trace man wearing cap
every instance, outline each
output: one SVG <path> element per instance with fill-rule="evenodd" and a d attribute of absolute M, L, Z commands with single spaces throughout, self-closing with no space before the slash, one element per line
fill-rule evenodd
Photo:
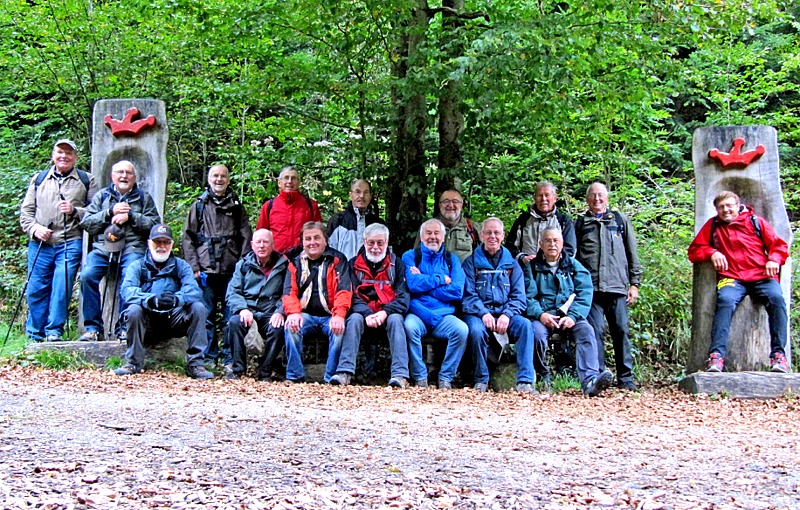
<path fill-rule="evenodd" d="M 30 239 L 28 249 L 28 271 L 29 279 L 26 296 L 29 310 L 26 326 L 26 333 L 29 339 L 37 342 L 62 340 L 71 292 L 82 255 L 82 233 L 80 222 L 86 211 L 86 206 L 98 190 L 92 176 L 74 167 L 79 155 L 76 144 L 70 140 L 62 139 L 56 142 L 51 153 L 52 165 L 31 178 L 20 212 L 20 225 Z"/>
<path fill-rule="evenodd" d="M 209 313 L 206 328 L 209 344 L 205 357 L 208 363 L 216 363 L 220 351 L 216 334 L 217 312 L 221 311 L 223 328 L 228 322 L 231 313 L 226 305 L 225 295 L 236 265 L 240 258 L 250 250 L 251 227 L 242 203 L 230 188 L 230 176 L 227 167 L 221 164 L 210 167 L 207 179 L 208 185 L 190 209 L 185 222 L 182 250 L 186 262 L 190 264 L 203 292 L 203 300 Z M 230 345 L 223 339 L 222 353 L 223 363 L 229 371 L 233 362 Z"/>
<path fill-rule="evenodd" d="M 143 257 L 147 247 L 146 240 L 150 230 L 160 219 L 154 200 L 148 193 L 138 187 L 136 183 L 137 176 L 134 165 L 130 161 L 122 160 L 112 165 L 111 176 L 112 183 L 94 196 L 81 223 L 85 231 L 94 238 L 92 250 L 87 257 L 81 276 L 82 307 L 84 324 L 84 332 L 79 339 L 83 341 L 95 341 L 103 339 L 103 329 L 102 306 L 99 288 L 100 282 L 107 274 L 111 265 L 113 253 L 106 244 L 106 230 L 112 225 L 116 225 L 123 230 L 124 248 L 116 247 L 118 254 L 113 258 L 118 265 L 117 274 L 124 274 L 129 266 Z M 118 321 L 116 334 L 124 339 L 125 325 Z M 126 307 L 124 293 L 121 294 L 119 317 L 122 317 Z"/>
<path fill-rule="evenodd" d="M 159 223 L 152 227 L 149 236 L 147 254 L 130 265 L 125 271 L 121 289 L 122 297 L 128 304 L 126 315 L 128 325 L 127 346 L 124 365 L 113 372 L 117 375 L 133 375 L 142 371 L 145 357 L 145 339 L 150 340 L 149 344 L 175 337 L 184 336 L 188 337 L 186 375 L 196 379 L 213 379 L 214 375 L 203 367 L 203 354 L 208 344 L 204 326 L 207 315 L 206 308 L 202 301 L 202 294 L 189 264 L 172 254 L 173 243 L 172 232 L 169 226 Z"/>

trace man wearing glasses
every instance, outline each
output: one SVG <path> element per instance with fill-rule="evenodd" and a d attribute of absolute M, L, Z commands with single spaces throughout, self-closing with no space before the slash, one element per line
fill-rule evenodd
<path fill-rule="evenodd" d="M 479 235 L 472 221 L 467 218 L 462 214 L 464 202 L 461 193 L 453 189 L 443 192 L 439 200 L 439 208 L 440 214 L 435 217 L 446 226 L 444 243 L 446 250 L 455 254 L 462 263 L 480 243 Z M 419 246 L 419 240 L 416 245 Z"/>

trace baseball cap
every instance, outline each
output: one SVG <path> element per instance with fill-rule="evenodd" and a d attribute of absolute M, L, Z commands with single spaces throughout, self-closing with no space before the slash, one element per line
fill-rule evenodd
<path fill-rule="evenodd" d="M 171 228 L 167 225 L 163 224 L 157 224 L 152 227 L 149 236 L 150 240 L 162 239 L 166 239 L 173 240 Z"/>
<path fill-rule="evenodd" d="M 56 141 L 54 145 L 54 149 L 60 145 L 67 145 L 71 147 L 73 151 L 77 151 L 77 145 L 72 141 L 68 139 L 60 139 Z"/>
<path fill-rule="evenodd" d="M 104 230 L 104 245 L 106 250 L 110 253 L 116 253 L 122 250 L 125 244 L 124 230 L 118 225 L 112 224 Z"/>

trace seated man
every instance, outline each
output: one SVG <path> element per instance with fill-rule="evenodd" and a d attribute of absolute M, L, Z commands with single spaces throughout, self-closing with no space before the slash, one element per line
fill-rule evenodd
<path fill-rule="evenodd" d="M 522 268 L 513 258 L 510 251 L 503 247 L 504 227 L 502 221 L 495 217 L 490 217 L 482 223 L 480 234 L 482 244 L 465 260 L 463 268 L 466 276 L 463 305 L 464 320 L 469 329 L 469 341 L 475 367 L 475 389 L 480 392 L 487 392 L 489 377 L 487 358 L 490 334 L 509 335 L 510 339 L 516 342 L 517 372 L 517 391 L 527 393 L 539 393 L 534 389 L 535 375 L 533 364 L 533 336 L 531 322 L 521 314 L 526 312 L 527 305 Z"/>
<path fill-rule="evenodd" d="M 373 223 L 364 229 L 362 246 L 355 257 L 350 260 L 351 276 L 353 283 L 353 292 L 352 313 L 347 317 L 344 345 L 349 347 L 342 350 L 340 364 L 354 369 L 357 351 L 365 326 L 375 331 L 379 330 L 388 338 L 392 361 L 389 387 L 406 388 L 408 376 L 408 350 L 404 325 L 404 315 L 407 311 L 410 297 L 405 281 L 405 270 L 402 260 L 398 260 L 394 254 L 388 252 L 389 242 L 389 229 L 380 223 Z M 349 377 L 338 373 L 334 378 L 339 379 L 341 384 L 349 384 Z"/>
<path fill-rule="evenodd" d="M 561 230 L 555 227 L 548 227 L 541 234 L 539 254 L 525 269 L 528 306 L 527 314 L 532 320 L 535 341 L 546 343 L 553 332 L 570 333 L 574 338 L 576 354 L 576 367 L 580 383 L 584 394 L 592 397 L 600 394 L 612 384 L 614 376 L 607 368 L 600 372 L 597 354 L 597 345 L 593 329 L 586 319 L 592 303 L 593 288 L 590 274 L 586 268 L 573 258 L 563 254 L 563 240 Z"/>
<path fill-rule="evenodd" d="M 406 281 L 411 294 L 409 312 L 404 321 L 409 347 L 410 371 L 417 387 L 428 387 L 428 374 L 422 351 L 422 338 L 429 333 L 437 340 L 447 342 L 445 355 L 438 378 L 438 389 L 452 389 L 452 382 L 466 347 L 468 331 L 467 325 L 455 316 L 455 304 L 460 302 L 463 296 L 465 277 L 459 258 L 444 249 L 445 225 L 437 219 L 430 219 L 420 226 L 421 245 L 417 248 L 407 251 L 402 258 L 405 268 Z"/>
<path fill-rule="evenodd" d="M 358 350 L 350 346 L 343 346 L 346 316 L 351 306 L 352 294 L 348 260 L 339 252 L 327 247 L 327 240 L 323 223 L 317 222 L 307 222 L 301 229 L 302 251 L 290 260 L 283 290 L 283 307 L 286 314 L 285 333 L 287 363 L 286 380 L 291 383 L 303 381 L 305 376 L 302 354 L 304 337 L 315 332 L 323 332 L 329 339 L 328 357 L 323 382 L 340 385 L 354 375 L 355 367 L 350 365 L 347 360 L 339 360 L 343 349 Z M 334 375 L 341 376 L 334 379 Z"/>
<path fill-rule="evenodd" d="M 274 249 L 273 233 L 265 229 L 259 229 L 254 234 L 250 242 L 252 249 L 237 263 L 227 289 L 226 302 L 230 308 L 231 316 L 227 329 L 228 343 L 232 349 L 233 364 L 230 370 L 226 370 L 223 377 L 227 379 L 237 379 L 247 370 L 247 354 L 244 339 L 254 321 L 257 325 L 258 330 L 264 341 L 264 351 L 259 363 L 256 380 L 268 382 L 272 381 L 273 365 L 284 343 L 284 320 L 282 300 L 284 281 L 289 261 Z"/>
<path fill-rule="evenodd" d="M 144 349 L 145 337 L 149 333 L 161 340 L 185 335 L 188 339 L 186 375 L 196 379 L 213 379 L 214 375 L 203 367 L 203 356 L 208 342 L 205 329 L 207 311 L 202 299 L 202 293 L 194 277 L 194 273 L 188 263 L 172 254 L 173 243 L 172 232 L 168 225 L 158 224 L 151 229 L 148 242 L 148 251 L 144 258 L 134 262 L 126 269 L 121 288 L 122 297 L 128 304 L 126 315 L 128 325 L 126 364 L 113 372 L 117 375 L 132 375 L 142 371 L 145 355 Z"/>
<path fill-rule="evenodd" d="M 758 301 L 764 303 L 767 310 L 771 343 L 770 360 L 771 372 L 785 372 L 789 370 L 784 349 L 786 345 L 788 326 L 787 308 L 779 281 L 780 268 L 790 255 L 787 243 L 776 235 L 772 226 L 762 218 L 756 217 L 752 208 L 740 203 L 740 199 L 734 192 L 722 191 L 713 200 L 718 215 L 708 220 L 700 230 L 688 249 L 688 258 L 693 263 L 711 261 L 718 275 L 716 308 L 712 326 L 712 339 L 706 366 L 708 372 L 719 372 L 723 371 L 731 321 L 734 311 L 745 295 L 750 295 Z"/>

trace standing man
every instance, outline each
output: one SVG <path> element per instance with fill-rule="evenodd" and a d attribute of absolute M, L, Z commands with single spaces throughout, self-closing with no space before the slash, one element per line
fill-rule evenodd
<path fill-rule="evenodd" d="M 103 340 L 104 331 L 101 298 L 99 290 L 100 281 L 106 276 L 111 265 L 111 254 L 105 245 L 104 231 L 111 225 L 115 225 L 123 230 L 124 247 L 116 260 L 118 274 L 124 274 L 129 266 L 143 257 L 147 248 L 147 237 L 152 227 L 161 221 L 153 198 L 136 184 L 137 176 L 135 167 L 130 161 L 122 160 L 113 165 L 111 171 L 112 183 L 94 196 L 81 223 L 82 228 L 94 239 L 91 251 L 88 255 L 81 276 L 82 307 L 85 332 L 80 337 L 80 341 L 94 341 Z M 115 333 L 121 339 L 125 338 L 125 325 L 118 319 Z M 123 293 L 120 304 L 119 318 L 123 317 L 126 306 Z"/>
<path fill-rule="evenodd" d="M 463 197 L 459 191 L 451 189 L 444 192 L 439 199 L 439 208 L 440 214 L 435 217 L 447 228 L 444 234 L 444 245 L 446 250 L 458 256 L 460 263 L 465 260 L 479 244 L 479 235 L 472 221 L 463 216 Z"/>
<path fill-rule="evenodd" d="M 69 300 L 82 254 L 82 231 L 79 224 L 86 211 L 86 206 L 97 191 L 94 178 L 85 172 L 74 167 L 79 155 L 76 144 L 70 140 L 62 139 L 56 142 L 51 153 L 52 166 L 34 175 L 31 179 L 20 210 L 20 225 L 30 239 L 28 246 L 28 272 L 29 278 L 26 296 L 29 310 L 26 326 L 26 333 L 29 339 L 36 342 L 49 341 L 61 341 L 68 312 Z"/>
<path fill-rule="evenodd" d="M 346 317 L 351 306 L 352 292 L 348 261 L 341 253 L 328 247 L 324 226 L 321 222 L 307 222 L 301 229 L 302 251 L 290 260 L 283 290 L 283 305 L 286 316 L 285 330 L 287 362 L 286 380 L 290 382 L 301 382 L 305 375 L 302 354 L 304 337 L 313 332 L 323 332 L 329 339 L 328 355 L 324 377 L 324 382 L 336 385 L 348 385 L 356 369 L 350 357 L 341 358 L 342 350 L 357 351 L 357 346 L 343 345 Z"/>
<path fill-rule="evenodd" d="M 363 232 L 366 227 L 374 223 L 385 223 L 371 208 L 372 192 L 370 183 L 363 179 L 357 179 L 352 182 L 349 194 L 350 202 L 345 210 L 333 216 L 328 223 L 327 232 L 330 247 L 343 253 L 348 260 L 353 258 L 358 252 L 363 243 Z"/>
<path fill-rule="evenodd" d="M 149 234 L 147 255 L 135 261 L 126 269 L 121 289 L 123 299 L 129 304 L 126 314 L 128 325 L 126 364 L 114 371 L 115 375 L 132 375 L 142 371 L 145 357 L 144 344 L 148 332 L 156 341 L 187 335 L 187 376 L 196 379 L 213 379 L 214 375 L 203 367 L 203 354 L 207 346 L 207 338 L 204 327 L 207 314 L 200 289 L 195 280 L 191 267 L 183 260 L 172 255 L 173 239 L 170 227 L 163 224 L 155 224 Z"/>
<path fill-rule="evenodd" d="M 409 347 L 410 371 L 417 387 L 428 387 L 428 374 L 422 351 L 422 338 L 430 333 L 435 339 L 446 343 L 446 351 L 438 379 L 438 389 L 452 389 L 452 381 L 455 376 L 467 343 L 468 329 L 466 324 L 455 316 L 456 304 L 461 302 L 464 290 L 465 276 L 459 258 L 444 248 L 445 226 L 439 219 L 429 219 L 420 226 L 421 246 L 406 252 L 401 259 L 406 268 L 406 281 L 411 294 L 409 312 L 404 321 Z"/>
<path fill-rule="evenodd" d="M 575 220 L 577 244 L 577 254 L 575 258 L 591 272 L 594 295 L 588 320 L 594 329 L 598 348 L 598 359 L 601 370 L 605 368 L 605 351 L 603 339 L 604 319 L 608 320 L 609 332 L 613 343 L 618 387 L 635 392 L 638 388 L 634 381 L 632 356 L 628 322 L 628 306 L 633 305 L 638 297 L 638 289 L 643 271 L 638 258 L 637 244 L 631 222 L 624 214 L 608 209 L 608 189 L 601 183 L 597 182 L 588 186 L 586 198 L 589 210 Z"/>
<path fill-rule="evenodd" d="M 255 232 L 251 241 L 252 251 L 247 253 L 236 265 L 232 278 L 228 286 L 226 299 L 231 315 L 227 328 L 228 342 L 232 349 L 233 362 L 229 371 L 227 365 L 223 377 L 227 379 L 238 379 L 247 370 L 247 352 L 244 339 L 252 324 L 256 323 L 259 334 L 264 340 L 264 348 L 255 379 L 261 381 L 272 382 L 272 374 L 276 359 L 285 341 L 284 330 L 285 319 L 281 302 L 288 261 L 285 257 L 273 249 L 274 243 L 272 233 L 264 228 Z"/>
<path fill-rule="evenodd" d="M 287 166 L 280 172 L 278 180 L 279 195 L 263 203 L 257 224 L 257 229 L 268 229 L 273 233 L 276 251 L 291 257 L 289 250 L 299 246 L 302 227 L 308 222 L 321 222 L 322 220 L 317 202 L 300 193 L 300 177 L 296 169 L 291 166 Z"/>
<path fill-rule="evenodd" d="M 712 325 L 712 339 L 706 366 L 708 372 L 719 372 L 723 371 L 731 321 L 734 311 L 745 295 L 751 295 L 755 300 L 764 303 L 768 316 L 771 343 L 770 356 L 771 371 L 784 373 L 789 371 L 784 349 L 787 341 L 788 322 L 787 309 L 779 281 L 780 268 L 786 261 L 789 255 L 789 245 L 775 233 L 773 227 L 764 219 L 756 216 L 752 207 L 742 204 L 737 194 L 724 190 L 713 199 L 718 216 L 707 220 L 689 247 L 688 256 L 692 263 L 711 261 L 718 275 L 716 307 Z"/>
<path fill-rule="evenodd" d="M 189 211 L 185 224 L 182 245 L 183 256 L 192 268 L 203 293 L 203 300 L 208 312 L 206 327 L 208 338 L 208 349 L 205 354 L 205 363 L 216 364 L 220 352 L 216 332 L 218 311 L 222 311 L 223 330 L 231 315 L 225 301 L 226 291 L 235 267 L 242 255 L 250 251 L 251 226 L 242 204 L 234 192 L 229 188 L 230 178 L 228 169 L 223 165 L 214 165 L 209 169 L 207 189 L 202 193 Z M 229 371 L 233 362 L 230 345 L 223 340 L 222 354 L 224 365 Z"/>
<path fill-rule="evenodd" d="M 511 340 L 516 342 L 517 372 L 516 391 L 526 393 L 537 393 L 534 387 L 536 377 L 533 366 L 533 333 L 530 321 L 523 316 L 527 308 L 527 303 L 522 269 L 512 256 L 510 251 L 503 247 L 504 227 L 502 221 L 495 217 L 489 217 L 481 226 L 481 245 L 465 260 L 463 268 L 466 278 L 463 304 L 464 320 L 469 330 L 469 341 L 475 367 L 475 389 L 480 392 L 487 392 L 490 375 L 487 364 L 489 336 L 493 334 L 500 335 L 508 334 Z"/>
<path fill-rule="evenodd" d="M 408 309 L 410 296 L 405 281 L 405 268 L 402 261 L 389 251 L 389 230 L 384 224 L 374 223 L 365 228 L 363 234 L 363 245 L 356 256 L 350 260 L 350 265 L 353 288 L 352 313 L 347 317 L 344 344 L 351 348 L 342 350 L 340 362 L 355 368 L 355 360 L 359 344 L 366 327 L 387 337 L 391 354 L 391 376 L 389 387 L 405 388 L 409 377 L 408 364 L 408 349 L 404 324 L 404 316 Z"/>
<path fill-rule="evenodd" d="M 525 267 L 528 309 L 526 314 L 532 319 L 533 331 L 537 342 L 546 344 L 553 333 L 569 334 L 573 337 L 576 348 L 576 367 L 581 386 L 585 395 L 592 397 L 597 396 L 610 386 L 614 378 L 611 372 L 601 367 L 599 363 L 597 342 L 594 335 L 594 329 L 585 319 L 591 307 L 593 290 L 589 271 L 576 260 L 563 252 L 562 231 L 556 227 L 548 227 L 542 232 L 540 244 L 541 251 L 533 261 Z"/>
<path fill-rule="evenodd" d="M 505 244 L 520 264 L 527 264 L 534 259 L 539 249 L 541 234 L 546 227 L 555 227 L 561 229 L 564 240 L 564 250 L 570 258 L 576 254 L 576 238 L 572 219 L 568 216 L 557 211 L 556 204 L 558 198 L 556 186 L 550 182 L 544 181 L 536 185 L 534 196 L 534 203 L 528 212 L 522 213 L 514 223 Z"/>

